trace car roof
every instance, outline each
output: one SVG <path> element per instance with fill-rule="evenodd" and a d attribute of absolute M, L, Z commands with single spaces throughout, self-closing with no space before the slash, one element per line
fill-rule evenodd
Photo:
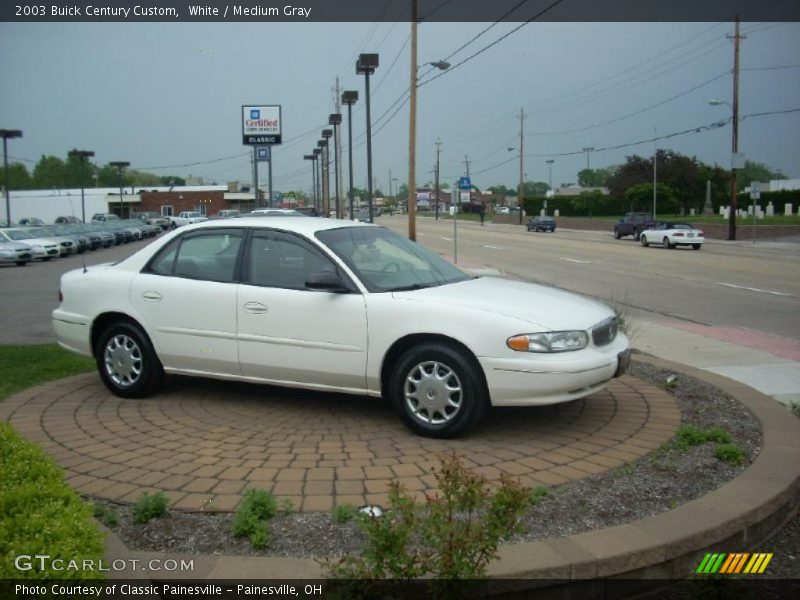
<path fill-rule="evenodd" d="M 311 218 L 304 216 L 276 216 L 269 219 L 245 216 L 232 221 L 206 221 L 186 226 L 180 229 L 187 230 L 197 230 L 207 228 L 218 228 L 247 227 L 271 229 L 283 229 L 303 234 L 307 236 L 313 236 L 316 232 L 344 227 L 369 227 L 375 225 L 349 220 L 345 220 L 318 218 Z"/>

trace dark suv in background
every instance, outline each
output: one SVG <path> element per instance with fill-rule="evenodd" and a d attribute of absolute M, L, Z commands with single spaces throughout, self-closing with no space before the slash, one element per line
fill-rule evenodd
<path fill-rule="evenodd" d="M 530 218 L 527 223 L 527 231 L 534 231 L 555 232 L 556 228 L 556 222 L 554 217 L 550 216 L 535 216 L 537 217 Z"/>
<path fill-rule="evenodd" d="M 619 239 L 624 236 L 633 236 L 635 240 L 639 240 L 642 231 L 655 227 L 656 224 L 651 214 L 643 212 L 632 212 L 626 214 L 618 223 L 614 225 L 614 235 L 615 239 Z"/>

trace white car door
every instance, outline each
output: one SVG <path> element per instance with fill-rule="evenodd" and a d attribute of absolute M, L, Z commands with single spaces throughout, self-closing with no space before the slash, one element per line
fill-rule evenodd
<path fill-rule="evenodd" d="M 232 228 L 195 231 L 177 239 L 163 249 L 145 269 L 133 279 L 130 291 L 131 301 L 143 319 L 165 369 L 202 373 L 230 375 L 239 375 L 238 352 L 236 341 L 236 267 L 243 239 L 243 230 Z"/>
<path fill-rule="evenodd" d="M 335 264 L 309 241 L 297 235 L 273 230 L 254 230 L 245 254 L 243 282 L 239 289 L 237 304 L 239 356 L 242 375 L 289 385 L 356 392 L 363 392 L 366 388 L 367 334 L 366 304 L 362 293 L 336 293 L 308 290 L 305 285 L 309 275 L 316 272 L 337 270 Z"/>

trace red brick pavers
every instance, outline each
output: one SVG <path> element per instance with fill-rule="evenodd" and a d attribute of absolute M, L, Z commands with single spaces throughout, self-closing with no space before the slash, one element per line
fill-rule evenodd
<path fill-rule="evenodd" d="M 339 504 L 387 503 L 387 484 L 395 479 L 420 496 L 436 488 L 432 472 L 443 455 L 454 452 L 492 481 L 507 473 L 528 486 L 560 484 L 618 467 L 647 453 L 672 437 L 680 424 L 680 410 L 666 391 L 629 376 L 611 382 L 606 390 L 579 401 L 549 407 L 497 408 L 468 436 L 457 440 L 433 440 L 415 436 L 405 429 L 386 402 L 380 399 L 308 392 L 202 379 L 173 378 L 160 393 L 143 400 L 124 400 L 111 395 L 93 373 L 35 387 L 0 403 L 0 418 L 9 421 L 29 440 L 40 444 L 66 472 L 67 480 L 81 494 L 119 502 L 133 502 L 145 492 L 165 492 L 175 509 L 233 511 L 247 488 L 264 488 L 302 511 L 327 511 Z"/>

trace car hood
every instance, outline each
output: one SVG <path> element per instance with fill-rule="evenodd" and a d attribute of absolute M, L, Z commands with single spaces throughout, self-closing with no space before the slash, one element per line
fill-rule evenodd
<path fill-rule="evenodd" d="M 610 308 L 594 300 L 549 286 L 489 277 L 481 277 L 461 282 L 413 291 L 395 292 L 394 297 L 398 299 L 458 307 L 514 318 L 531 324 L 542 330 L 560 331 L 581 329 L 587 330 L 615 313 Z"/>

